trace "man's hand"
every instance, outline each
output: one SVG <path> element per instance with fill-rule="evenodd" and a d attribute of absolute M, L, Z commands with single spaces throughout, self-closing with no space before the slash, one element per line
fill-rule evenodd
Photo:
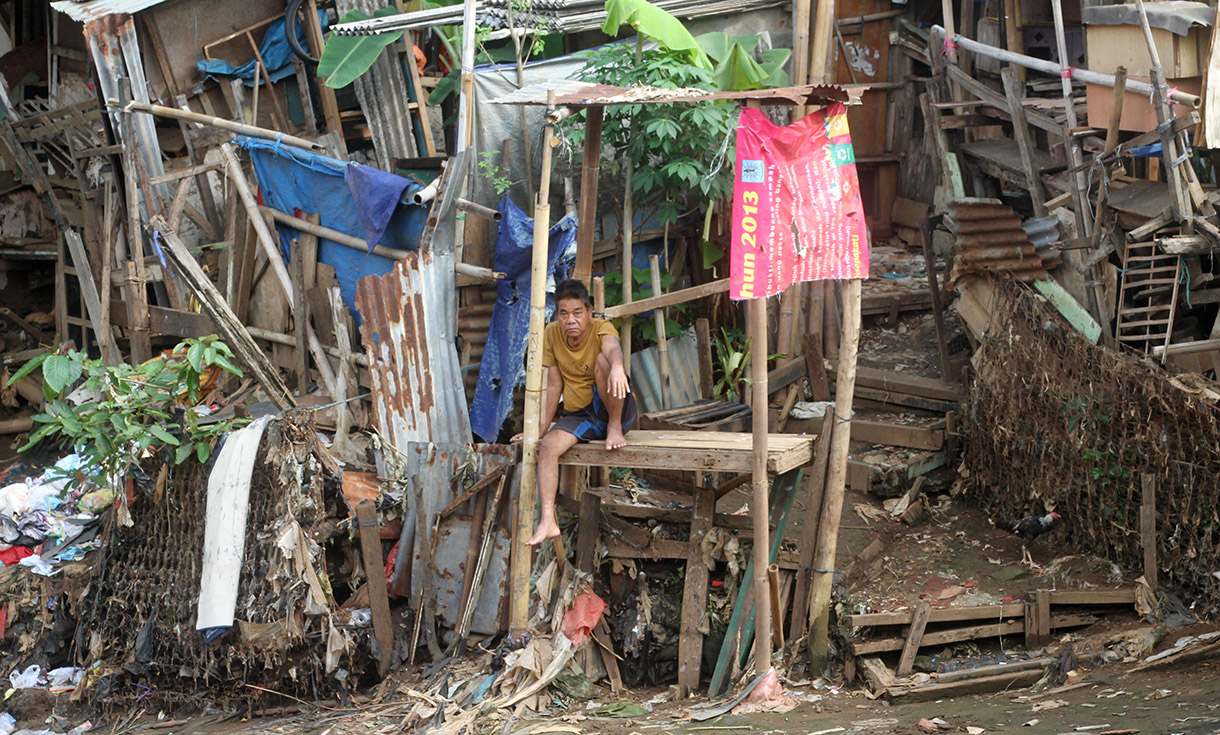
<path fill-rule="evenodd" d="M 622 365 L 615 365 L 611 367 L 608 377 L 608 391 L 609 395 L 617 399 L 625 399 L 630 390 L 628 380 Z"/>
<path fill-rule="evenodd" d="M 514 444 L 521 443 L 524 438 L 524 433 L 516 433 L 509 441 L 510 444 Z"/>

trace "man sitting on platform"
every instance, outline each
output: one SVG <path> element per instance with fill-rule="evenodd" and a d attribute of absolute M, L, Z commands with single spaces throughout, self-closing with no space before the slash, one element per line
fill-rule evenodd
<path fill-rule="evenodd" d="M 548 429 L 540 442 L 537 471 L 542 517 L 528 545 L 536 545 L 561 534 L 554 511 L 559 477 L 558 458 L 576 443 L 604 439 L 607 451 L 626 446 L 624 435 L 636 420 L 636 410 L 624 366 L 623 354 L 616 329 L 608 320 L 593 318 L 592 301 L 585 285 L 580 280 L 566 280 L 557 285 L 555 319 L 544 331 L 542 364 L 547 370 L 547 385 L 541 426 Z M 563 398 L 562 411 L 559 407 L 561 393 Z"/>

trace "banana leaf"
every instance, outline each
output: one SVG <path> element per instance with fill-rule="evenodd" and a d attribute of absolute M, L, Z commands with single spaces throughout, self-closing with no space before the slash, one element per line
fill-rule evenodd
<path fill-rule="evenodd" d="M 710 72 L 713 68 L 707 55 L 683 24 L 675 17 L 664 10 L 644 0 L 606 0 L 607 17 L 602 29 L 609 36 L 616 36 L 621 25 L 630 25 L 639 33 L 654 40 L 670 50 L 687 53 L 691 63 Z"/>
<path fill-rule="evenodd" d="M 332 88 L 346 87 L 371 68 L 380 55 L 383 49 L 401 38 L 404 33 L 400 31 L 367 36 L 339 36 L 333 33 L 324 45 L 317 71 L 319 78 L 324 78 L 325 85 Z M 393 7 L 384 7 L 370 15 L 359 10 L 348 11 L 340 20 L 341 24 L 398 14 L 398 10 Z"/>

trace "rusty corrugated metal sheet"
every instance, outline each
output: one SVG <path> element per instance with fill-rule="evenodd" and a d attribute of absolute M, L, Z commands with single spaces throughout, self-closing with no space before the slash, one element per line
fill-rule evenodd
<path fill-rule="evenodd" d="M 1056 253 L 1045 258 L 1038 253 L 1022 225 L 1021 220 L 1010 207 L 995 199 L 977 198 L 957 198 L 949 201 L 946 224 L 955 237 L 953 263 L 949 287 L 963 276 L 991 272 L 1025 282 L 1029 282 L 1048 278 L 1047 268 L 1058 265 L 1062 258 Z"/>
<path fill-rule="evenodd" d="M 414 441 L 464 445 L 473 440 L 455 343 L 454 282 L 453 256 L 424 252 L 413 252 L 384 276 L 368 276 L 358 281 L 355 304 L 362 317 L 361 338 L 369 358 L 375 426 L 386 441 L 402 452 Z"/>

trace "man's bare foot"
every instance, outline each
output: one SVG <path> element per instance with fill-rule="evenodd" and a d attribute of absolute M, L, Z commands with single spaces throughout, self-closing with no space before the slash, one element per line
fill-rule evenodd
<path fill-rule="evenodd" d="M 626 441 L 621 429 L 608 429 L 605 444 L 606 450 L 611 451 L 626 446 Z"/>
<path fill-rule="evenodd" d="M 552 520 L 544 520 L 539 523 L 534 535 L 525 543 L 531 546 L 538 545 L 548 539 L 558 537 L 561 532 L 556 522 Z"/>

